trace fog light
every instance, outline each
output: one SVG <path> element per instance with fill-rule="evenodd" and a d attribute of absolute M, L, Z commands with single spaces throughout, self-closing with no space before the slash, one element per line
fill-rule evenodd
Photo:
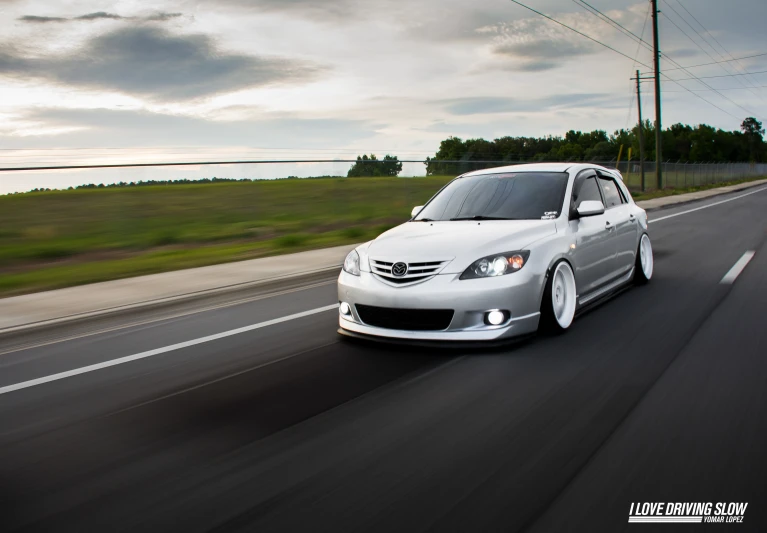
<path fill-rule="evenodd" d="M 341 302 L 339 308 L 339 312 L 343 315 L 348 316 L 352 313 L 351 312 L 349 304 L 345 302 Z"/>
<path fill-rule="evenodd" d="M 485 318 L 486 322 L 491 325 L 497 326 L 503 323 L 507 320 L 507 316 L 506 312 L 498 310 L 494 310 L 486 313 Z"/>

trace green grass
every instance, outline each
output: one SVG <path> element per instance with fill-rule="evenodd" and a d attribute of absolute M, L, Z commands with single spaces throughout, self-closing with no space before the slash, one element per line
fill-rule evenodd
<path fill-rule="evenodd" d="M 368 240 L 408 218 L 412 206 L 424 203 L 452 177 L 375 178 L 269 181 L 42 192 L 20 195 L 0 196 L 0 295 L 8 295 L 212 264 Z"/>
<path fill-rule="evenodd" d="M 32 194 L 0 196 L 0 295 L 4 296 L 160 272 L 364 241 L 409 218 L 411 207 L 425 203 L 450 177 L 374 178 L 269 181 L 40 192 Z M 697 189 L 652 191 L 635 198 L 644 199 Z"/>

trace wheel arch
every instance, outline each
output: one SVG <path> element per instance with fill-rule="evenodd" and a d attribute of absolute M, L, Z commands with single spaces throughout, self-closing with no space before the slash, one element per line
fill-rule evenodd
<path fill-rule="evenodd" d="M 567 254 L 562 253 L 554 256 L 550 262 L 545 272 L 540 288 L 538 298 L 538 308 L 541 309 L 543 298 L 549 278 L 552 274 L 555 267 L 562 261 L 566 262 L 575 275 L 575 267 Z M 576 295 L 576 306 L 577 304 L 577 293 Z M 576 283 L 576 293 L 577 291 L 577 281 Z"/>

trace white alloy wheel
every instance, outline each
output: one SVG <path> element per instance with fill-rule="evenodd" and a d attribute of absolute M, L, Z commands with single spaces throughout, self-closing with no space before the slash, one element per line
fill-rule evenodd
<path fill-rule="evenodd" d="M 576 285 L 572 269 L 567 262 L 561 261 L 557 266 L 552 275 L 551 294 L 551 303 L 554 317 L 560 328 L 567 329 L 571 324 L 575 315 L 576 303 Z"/>
<path fill-rule="evenodd" d="M 652 246 L 649 238 L 647 234 L 643 234 L 640 242 L 639 251 L 640 259 L 639 263 L 645 278 L 647 280 L 651 279 L 653 272 L 654 264 Z"/>

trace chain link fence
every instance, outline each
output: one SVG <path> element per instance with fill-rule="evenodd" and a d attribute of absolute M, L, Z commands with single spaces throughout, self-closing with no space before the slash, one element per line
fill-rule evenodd
<path fill-rule="evenodd" d="M 701 163 L 679 162 L 667 162 L 662 164 L 662 175 L 665 188 L 687 188 L 745 179 L 767 176 L 767 163 Z M 628 187 L 634 190 L 642 190 L 640 167 L 639 162 L 621 162 L 618 166 Z M 645 190 L 657 189 L 656 162 L 645 162 Z M 614 162 L 605 166 L 617 167 Z"/>
<path fill-rule="evenodd" d="M 664 162 L 661 169 L 665 188 L 680 189 L 753 178 L 767 177 L 767 163 L 722 163 L 690 162 Z M 572 162 L 572 164 L 585 163 L 597 164 L 609 168 L 616 168 L 621 172 L 628 187 L 634 191 L 658 189 L 658 185 L 655 162 L 645 162 L 645 182 L 643 187 L 639 163 L 635 161 L 600 161 L 596 161 Z M 454 162 L 441 162 L 439 174 L 456 175 L 475 170 L 487 169 L 500 166 L 532 163 L 528 161 L 466 161 Z"/>

